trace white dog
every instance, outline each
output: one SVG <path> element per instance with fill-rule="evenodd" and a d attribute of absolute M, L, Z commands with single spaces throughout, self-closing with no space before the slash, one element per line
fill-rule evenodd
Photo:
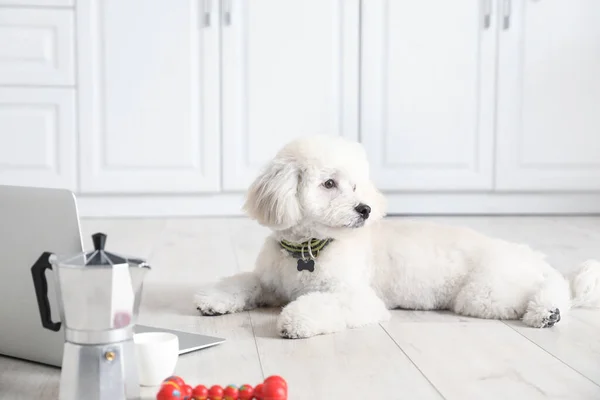
<path fill-rule="evenodd" d="M 238 312 L 262 306 L 284 306 L 278 318 L 279 334 L 288 338 L 304 338 L 380 322 L 389 318 L 389 309 L 450 310 L 465 316 L 499 319 L 522 319 L 525 324 L 536 328 L 551 327 L 573 306 L 600 307 L 600 262 L 587 260 L 569 281 L 546 262 L 543 255 L 525 246 L 487 237 L 472 230 L 420 222 L 406 222 L 390 225 L 384 219 L 385 199 L 371 183 L 366 155 L 361 145 L 341 138 L 319 136 L 295 140 L 283 148 L 249 188 L 245 209 L 250 216 L 272 230 L 258 257 L 254 271 L 235 275 L 200 290 L 195 297 L 195 305 L 204 316 Z"/>

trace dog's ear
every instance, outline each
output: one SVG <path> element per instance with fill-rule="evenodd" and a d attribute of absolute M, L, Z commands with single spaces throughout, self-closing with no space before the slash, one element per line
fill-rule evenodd
<path fill-rule="evenodd" d="M 249 187 L 244 209 L 249 216 L 265 226 L 279 230 L 286 229 L 296 224 L 301 219 L 301 211 L 297 196 L 300 171 L 294 163 L 286 160 L 274 159 Z"/>

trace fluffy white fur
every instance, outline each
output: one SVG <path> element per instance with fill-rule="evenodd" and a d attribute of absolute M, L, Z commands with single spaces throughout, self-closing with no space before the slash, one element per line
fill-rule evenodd
<path fill-rule="evenodd" d="M 290 338 L 304 338 L 380 322 L 389 318 L 389 309 L 450 310 L 462 315 L 498 319 L 522 319 L 525 324 L 538 328 L 554 326 L 571 307 L 600 307 L 600 262 L 586 261 L 572 277 L 566 278 L 546 262 L 543 255 L 526 246 L 488 237 L 469 229 L 412 221 L 390 224 L 384 220 L 385 200 L 370 181 L 368 162 L 362 145 L 339 138 L 319 136 L 299 139 L 284 147 L 249 188 L 245 209 L 250 216 L 272 230 L 259 254 L 254 271 L 229 277 L 215 284 L 201 288 L 195 297 L 195 304 L 203 315 L 214 315 L 238 312 L 262 306 L 284 306 L 277 321 L 280 335 Z M 333 242 L 317 257 L 315 272 L 297 271 L 296 260 L 279 247 L 279 241 L 303 242 L 311 238 L 334 238 Z M 371 206 L 371 213 L 366 222 L 354 208 L 361 203 Z M 328 189 L 323 183 L 332 178 L 337 185 Z"/>

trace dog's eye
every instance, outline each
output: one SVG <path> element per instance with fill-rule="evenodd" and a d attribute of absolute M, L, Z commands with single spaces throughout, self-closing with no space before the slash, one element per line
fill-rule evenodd
<path fill-rule="evenodd" d="M 323 186 L 328 189 L 332 189 L 332 188 L 336 187 L 336 183 L 333 179 L 329 179 L 323 183 Z"/>

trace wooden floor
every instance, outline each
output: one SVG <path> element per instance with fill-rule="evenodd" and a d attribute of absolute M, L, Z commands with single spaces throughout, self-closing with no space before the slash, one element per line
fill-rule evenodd
<path fill-rule="evenodd" d="M 180 357 L 176 372 L 192 384 L 256 384 L 270 374 L 280 374 L 288 380 L 291 399 L 458 399 L 509 399 L 513 400 L 554 399 L 600 399 L 600 310 L 576 310 L 552 329 L 537 330 L 526 327 L 518 321 L 506 322 L 473 319 L 455 316 L 449 313 L 394 311 L 390 323 L 304 340 L 284 340 L 277 336 L 275 326 L 277 310 L 262 310 L 218 317 L 201 317 L 195 311 L 192 300 L 195 285 L 251 268 L 267 231 L 246 219 L 174 219 L 170 220 L 84 220 L 82 226 L 88 246 L 90 234 L 100 230 L 108 234 L 107 250 L 149 258 L 153 268 L 147 279 L 139 323 L 185 330 L 226 337 L 224 344 Z M 587 258 L 600 258 L 600 217 L 459 217 L 434 219 L 452 224 L 467 225 L 496 236 L 527 243 L 547 253 L 555 266 L 565 273 Z M 0 357 L 0 399 L 57 399 L 59 370 Z M 144 388 L 144 398 L 152 399 L 156 388 Z"/>

